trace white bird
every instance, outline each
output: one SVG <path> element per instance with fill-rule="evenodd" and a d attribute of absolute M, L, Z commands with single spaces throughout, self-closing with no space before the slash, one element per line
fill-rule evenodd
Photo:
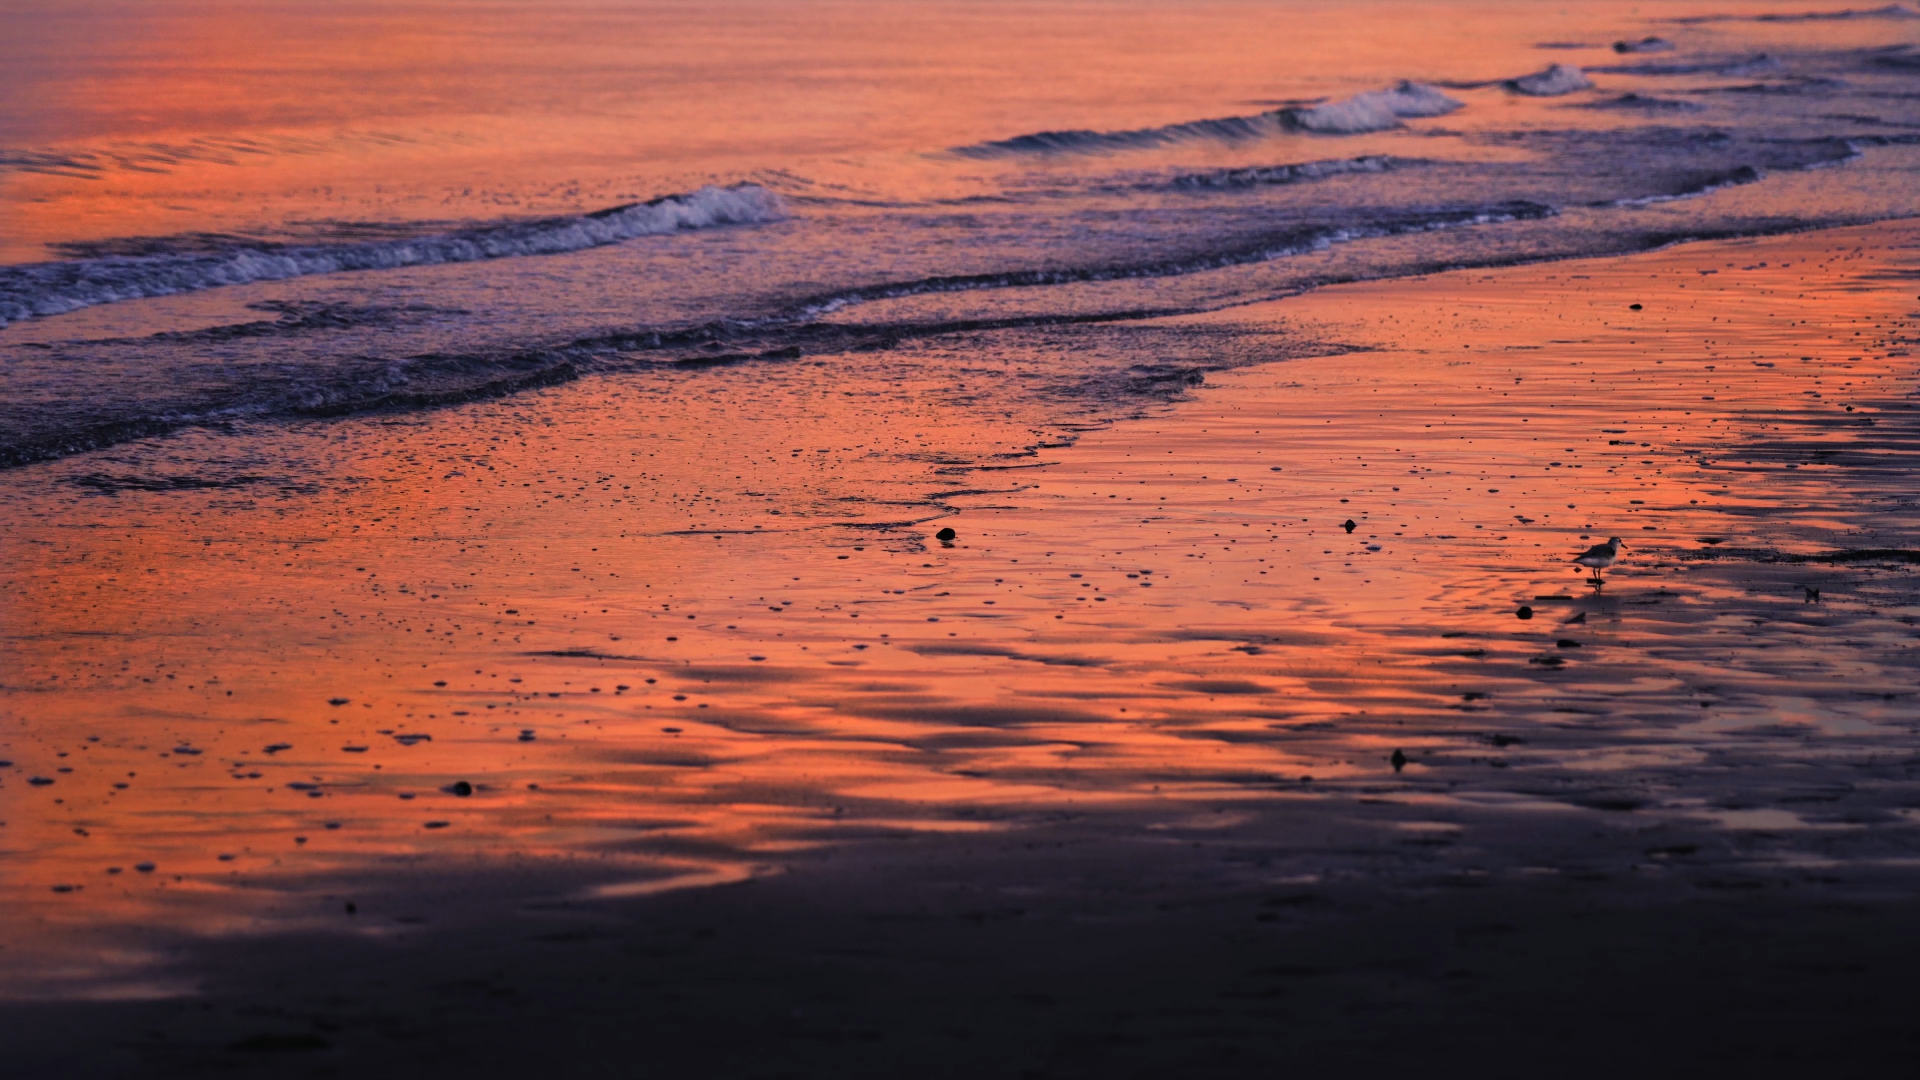
<path fill-rule="evenodd" d="M 1593 574 L 1592 582 L 1596 585 L 1601 584 L 1600 570 L 1611 566 L 1616 561 L 1619 551 L 1624 545 L 1619 537 L 1612 537 L 1606 543 L 1594 545 L 1581 555 L 1575 557 L 1572 561 L 1591 570 Z"/>

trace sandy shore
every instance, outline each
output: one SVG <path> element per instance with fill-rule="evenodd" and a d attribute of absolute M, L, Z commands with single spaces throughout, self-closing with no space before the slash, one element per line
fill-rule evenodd
<path fill-rule="evenodd" d="M 1190 1061 L 1241 1074 L 1295 1061 L 1423 1062 L 1431 1049 L 1552 1053 L 1621 1025 L 1696 1042 L 1680 1058 L 1770 1064 L 1803 1050 L 1867 1061 L 1908 1037 L 1911 900 L 1920 835 L 1914 340 L 1920 227 L 1898 224 L 1346 288 L 1179 321 L 906 341 L 891 351 L 584 382 L 443 412 L 195 434 L 0 474 L 5 596 L 0 785 L 5 1029 L 19 1059 L 112 1069 L 505 1072 L 574 1047 L 603 1071 L 756 1075 L 1158 1075 Z M 1128 334 L 1163 338 L 1165 363 L 1067 394 L 1061 358 Z M 1613 535 L 1627 547 L 1597 590 L 1568 559 Z M 1648 1047 L 1576 1045 L 1594 1067 L 1633 1064 Z"/>

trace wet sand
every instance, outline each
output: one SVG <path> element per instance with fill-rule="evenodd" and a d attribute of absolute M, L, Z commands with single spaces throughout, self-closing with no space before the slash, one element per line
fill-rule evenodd
<path fill-rule="evenodd" d="M 5 1028 L 23 1060 L 113 1069 L 490 1072 L 550 1061 L 558 1044 L 605 1071 L 787 1075 L 1160 1073 L 1187 1061 L 1247 1074 L 1288 1062 L 1424 1062 L 1430 1052 L 1568 1053 L 1611 1068 L 1691 1032 L 1675 1059 L 1770 1064 L 1803 1050 L 1863 1062 L 1908 1043 L 1911 900 L 1920 827 L 1914 529 L 1916 225 L 1680 246 L 1648 255 L 1331 288 L 1270 304 L 1157 323 L 954 335 L 858 353 L 597 379 L 430 414 L 199 432 L 7 473 L 2 770 Z M 1069 392 L 1072 355 L 1100 351 L 1114 334 L 1162 336 L 1164 364 Z M 1567 560 L 1612 535 L 1627 547 L 1598 590 Z M 1596 1050 L 1587 1039 L 1623 1025 L 1655 1038 Z"/>

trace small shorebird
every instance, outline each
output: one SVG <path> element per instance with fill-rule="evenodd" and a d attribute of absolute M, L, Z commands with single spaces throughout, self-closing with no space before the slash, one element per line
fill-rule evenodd
<path fill-rule="evenodd" d="M 1582 554 L 1576 557 L 1572 561 L 1591 570 L 1593 575 L 1592 582 L 1596 586 L 1602 583 L 1600 570 L 1611 566 L 1616 561 L 1619 551 L 1624 545 L 1618 537 L 1612 537 L 1606 543 L 1594 545 Z"/>

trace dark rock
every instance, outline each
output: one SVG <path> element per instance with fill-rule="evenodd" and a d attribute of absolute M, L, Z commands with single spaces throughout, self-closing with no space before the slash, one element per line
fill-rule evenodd
<path fill-rule="evenodd" d="M 473 793 L 473 787 L 469 782 L 462 780 L 449 785 L 441 790 L 459 797 L 467 797 Z"/>
<path fill-rule="evenodd" d="M 957 535 L 954 529 L 949 527 L 940 529 L 935 535 L 937 539 L 944 542 L 949 542 L 955 539 Z"/>
<path fill-rule="evenodd" d="M 1402 772 L 1408 760 L 1401 749 L 1396 748 L 1389 759 L 1391 765 L 1396 773 Z"/>
<path fill-rule="evenodd" d="M 1534 613 L 1532 608 L 1527 605 L 1521 605 L 1516 612 L 1516 617 L 1522 620 L 1530 620 Z"/>
<path fill-rule="evenodd" d="M 1340 526 L 1349 534 L 1353 533 L 1358 526 L 1352 519 L 1348 519 Z"/>

